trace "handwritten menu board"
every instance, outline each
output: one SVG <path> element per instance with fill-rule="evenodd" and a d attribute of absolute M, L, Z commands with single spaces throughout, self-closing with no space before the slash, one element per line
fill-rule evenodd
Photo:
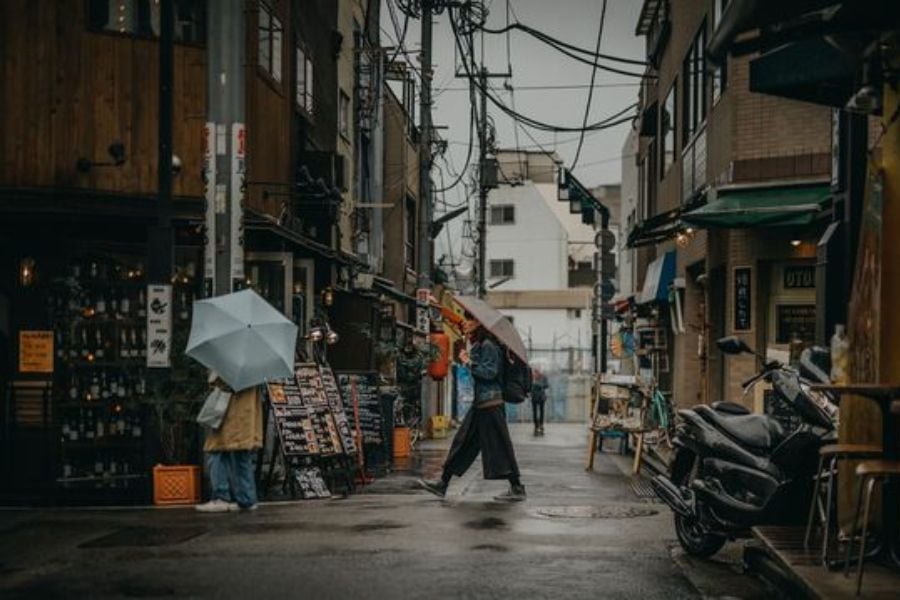
<path fill-rule="evenodd" d="M 751 289 L 752 271 L 751 267 L 739 267 L 734 269 L 734 325 L 733 329 L 736 331 L 750 331 L 752 328 L 752 302 Z"/>
<path fill-rule="evenodd" d="M 776 305 L 776 343 L 783 344 L 788 344 L 795 338 L 807 343 L 814 343 L 815 339 L 816 313 L 816 305 Z"/>
<path fill-rule="evenodd" d="M 379 445 L 384 442 L 383 423 L 380 400 L 377 385 L 377 379 L 375 374 L 338 374 L 338 381 L 343 397 L 347 399 L 345 410 L 349 419 L 355 424 L 358 412 L 358 423 L 364 445 L 372 444 Z"/>
<path fill-rule="evenodd" d="M 321 379 L 330 410 L 334 418 L 340 436 L 343 449 L 346 454 L 354 454 L 357 450 L 354 436 L 342 397 L 342 396 L 333 372 L 330 368 L 325 367 L 321 367 Z"/>
<path fill-rule="evenodd" d="M 305 403 L 300 388 L 295 380 L 283 380 L 268 383 L 268 392 L 279 437 L 284 455 L 289 456 L 314 456 L 320 453 L 318 444 L 314 432 L 309 408 Z"/>
<path fill-rule="evenodd" d="M 297 365 L 295 370 L 296 380 L 303 398 L 304 405 L 308 408 L 309 419 L 321 456 L 332 456 L 344 453 L 337 425 L 328 402 L 318 365 L 311 363 Z"/>
<path fill-rule="evenodd" d="M 355 444 L 352 450 L 347 450 L 342 440 L 351 433 L 346 416 L 341 409 L 339 395 L 335 406 L 333 396 L 330 401 L 327 389 L 337 389 L 329 370 L 330 382 L 326 387 L 322 373 L 316 364 L 306 363 L 297 366 L 295 378 L 268 383 L 268 390 L 276 426 L 285 456 L 334 456 L 355 451 Z"/>

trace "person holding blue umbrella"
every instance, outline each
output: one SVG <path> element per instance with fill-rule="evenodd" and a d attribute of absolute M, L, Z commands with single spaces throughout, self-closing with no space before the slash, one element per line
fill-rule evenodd
<path fill-rule="evenodd" d="M 212 491 L 212 500 L 196 507 L 201 512 L 223 512 L 240 509 L 253 510 L 257 507 L 254 458 L 263 441 L 263 409 L 258 387 L 268 381 L 292 377 L 297 334 L 296 326 L 251 289 L 194 303 L 192 326 L 186 354 L 210 369 L 210 384 L 230 396 L 220 424 L 209 431 L 204 446 Z"/>

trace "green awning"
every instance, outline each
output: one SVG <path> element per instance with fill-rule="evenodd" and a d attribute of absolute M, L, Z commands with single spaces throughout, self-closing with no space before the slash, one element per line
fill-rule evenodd
<path fill-rule="evenodd" d="M 744 228 L 762 226 L 803 226 L 812 223 L 820 212 L 826 209 L 831 199 L 831 190 L 826 184 L 817 186 L 764 188 L 721 190 L 716 199 L 697 209 L 681 214 L 681 220 L 691 225 L 704 228 Z"/>

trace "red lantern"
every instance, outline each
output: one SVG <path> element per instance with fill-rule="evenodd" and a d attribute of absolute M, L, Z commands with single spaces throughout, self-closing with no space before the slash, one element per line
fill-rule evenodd
<path fill-rule="evenodd" d="M 437 348 L 438 356 L 428 364 L 428 373 L 431 378 L 435 380 L 441 380 L 445 378 L 449 371 L 450 340 L 446 334 L 439 332 L 435 332 L 430 334 L 430 342 Z"/>

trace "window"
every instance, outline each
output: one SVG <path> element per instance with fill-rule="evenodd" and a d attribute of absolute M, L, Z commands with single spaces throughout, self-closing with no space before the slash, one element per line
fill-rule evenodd
<path fill-rule="evenodd" d="M 339 130 L 342 136 L 349 139 L 350 135 L 350 98 L 342 89 L 339 93 Z"/>
<path fill-rule="evenodd" d="M 160 6 L 158 0 L 89 0 L 88 5 L 88 30 L 112 32 L 140 37 L 158 38 L 160 31 Z M 174 4 L 175 20 L 174 29 L 176 42 L 202 44 L 205 40 L 205 3 L 201 0 L 175 0 Z"/>
<path fill-rule="evenodd" d="M 576 320 L 581 318 L 582 314 L 582 309 L 567 309 L 567 315 L 569 319 L 571 319 Z"/>
<path fill-rule="evenodd" d="M 490 213 L 490 225 L 506 225 L 515 223 L 515 205 L 497 205 L 495 206 L 491 206 Z"/>
<path fill-rule="evenodd" d="M 313 74 L 313 62 L 308 52 L 298 44 L 296 48 L 296 61 L 295 65 L 296 73 L 296 80 L 295 101 L 297 105 L 311 115 L 314 113 Z"/>
<path fill-rule="evenodd" d="M 415 270 L 416 264 L 416 236 L 417 224 L 416 203 L 413 198 L 407 196 L 405 204 L 406 209 L 404 238 L 405 242 L 405 263 L 407 268 Z"/>
<path fill-rule="evenodd" d="M 490 261 L 489 272 L 489 277 L 493 278 L 510 277 L 514 277 L 514 261 L 511 259 L 493 259 Z"/>
<path fill-rule="evenodd" d="M 662 145 L 660 149 L 660 168 L 659 179 L 661 180 L 665 175 L 669 166 L 673 163 L 675 155 L 676 106 L 675 91 L 677 87 L 677 80 L 672 83 L 664 103 L 660 110 L 660 136 L 662 139 Z"/>
<path fill-rule="evenodd" d="M 282 82 L 282 44 L 283 28 L 280 20 L 264 2 L 259 2 L 258 38 L 259 46 L 258 66 L 276 82 Z"/>
<path fill-rule="evenodd" d="M 715 66 L 711 77 L 712 97 L 712 102 L 715 103 L 721 96 L 725 89 L 727 82 L 727 56 L 720 64 Z M 729 0 L 713 0 L 713 31 L 719 27 L 723 11 L 727 5 Z"/>
<path fill-rule="evenodd" d="M 687 146 L 689 142 L 706 119 L 707 111 L 707 67 L 705 51 L 706 41 L 706 23 L 704 22 L 696 36 L 693 43 L 684 60 L 682 76 L 683 86 L 683 146 Z"/>

